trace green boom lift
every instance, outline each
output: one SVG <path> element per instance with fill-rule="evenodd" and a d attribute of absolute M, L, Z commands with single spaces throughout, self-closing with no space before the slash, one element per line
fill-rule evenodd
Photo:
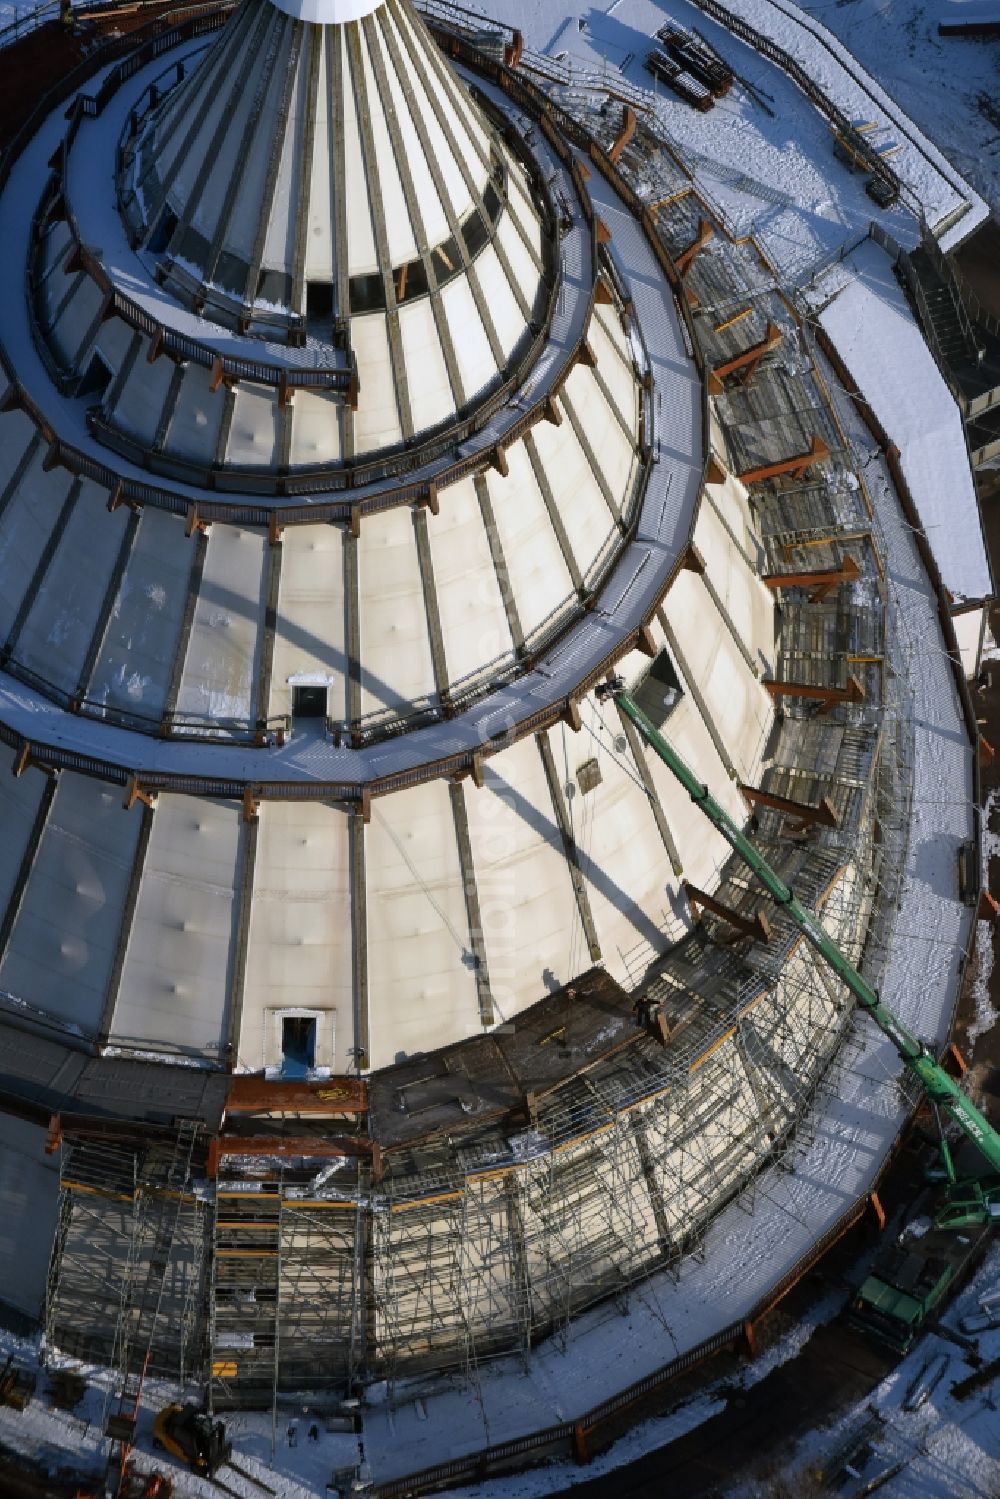
<path fill-rule="evenodd" d="M 918 1078 L 934 1110 L 939 1126 L 939 1145 L 946 1189 L 935 1219 L 934 1243 L 942 1237 L 941 1230 L 973 1229 L 969 1242 L 979 1242 L 990 1222 L 1000 1222 L 1000 1135 L 917 1037 L 886 1006 L 821 925 L 815 915 L 806 909 L 687 765 L 630 694 L 619 677 L 596 689 L 599 702 L 612 699 L 771 896 L 894 1046 L 908 1070 Z M 959 1178 L 941 1117 L 952 1120 L 967 1140 L 977 1146 L 989 1169 L 971 1177 Z M 900 1316 L 886 1315 L 886 1286 L 877 1275 L 878 1265 L 861 1292 L 861 1302 L 879 1306 L 879 1322 L 897 1323 Z M 904 1340 L 907 1345 L 943 1294 L 939 1276 L 934 1293 L 924 1298 L 916 1316 L 907 1302 L 910 1324 Z M 969 1260 L 967 1255 L 946 1255 L 955 1268 L 946 1278 L 951 1285 Z M 895 1336 L 891 1338 L 897 1346 L 904 1346 Z"/>

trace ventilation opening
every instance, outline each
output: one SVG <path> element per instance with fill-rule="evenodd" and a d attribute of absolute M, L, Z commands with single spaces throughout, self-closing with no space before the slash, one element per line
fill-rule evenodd
<path fill-rule="evenodd" d="M 77 388 L 77 396 L 101 403 L 112 377 L 112 371 L 101 355 L 95 352 Z"/>
<path fill-rule="evenodd" d="M 282 1075 L 286 1077 L 304 1077 L 315 1068 L 317 1020 L 313 1017 L 286 1017 L 282 1021 Z"/>
<path fill-rule="evenodd" d="M 641 710 L 657 729 L 661 727 L 681 697 L 681 685 L 669 653 L 664 648 L 655 658 L 648 673 L 632 693 L 633 698 Z"/>
<path fill-rule="evenodd" d="M 328 281 L 309 281 L 306 286 L 306 320 L 308 333 L 314 337 L 333 342 L 334 325 L 334 286 Z"/>
<path fill-rule="evenodd" d="M 293 687 L 293 716 L 297 718 L 327 718 L 327 686 L 306 685 Z"/>
<path fill-rule="evenodd" d="M 170 208 L 165 207 L 148 238 L 147 249 L 154 254 L 159 254 L 165 252 L 177 226 L 177 217 Z"/>

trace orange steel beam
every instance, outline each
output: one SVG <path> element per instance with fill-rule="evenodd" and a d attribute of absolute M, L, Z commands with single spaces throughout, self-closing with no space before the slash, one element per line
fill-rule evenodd
<path fill-rule="evenodd" d="M 790 474 L 797 478 L 803 477 L 810 467 L 830 456 L 830 449 L 821 436 L 815 436 L 808 451 L 790 458 L 744 471 L 738 476 L 744 484 L 750 484 L 785 474 Z"/>
<path fill-rule="evenodd" d="M 522 59 L 524 48 L 524 40 L 523 33 L 518 29 L 514 29 L 510 42 L 504 47 L 504 65 L 511 69 L 517 69 Z"/>
<path fill-rule="evenodd" d="M 612 164 L 617 165 L 625 149 L 634 137 L 637 127 L 637 117 L 635 111 L 629 103 L 623 106 L 622 124 L 618 135 L 609 152 L 609 159 Z"/>
<path fill-rule="evenodd" d="M 762 684 L 769 692 L 773 698 L 782 697 L 795 697 L 820 702 L 822 713 L 841 703 L 857 703 L 864 700 L 865 692 L 862 683 L 853 675 L 848 678 L 848 685 L 844 688 L 831 688 L 810 684 L 785 681 L 764 680 Z"/>
<path fill-rule="evenodd" d="M 698 225 L 698 230 L 694 240 L 679 254 L 675 261 L 675 267 L 679 275 L 684 278 L 689 270 L 697 254 L 710 242 L 714 235 L 714 227 L 706 220 L 700 217 Z"/>
<path fill-rule="evenodd" d="M 817 807 L 740 783 L 739 790 L 750 806 L 761 805 L 796 820 L 803 825 L 817 825 L 832 828 L 840 825 L 836 811 L 828 797 L 824 797 Z"/>
<path fill-rule="evenodd" d="M 766 943 L 770 940 L 770 927 L 763 912 L 758 912 L 753 918 L 749 918 L 686 881 L 683 881 L 683 888 L 689 903 L 693 909 L 699 907 L 710 912 L 742 934 L 756 940 Z"/>
<path fill-rule="evenodd" d="M 811 602 L 819 602 L 826 598 L 842 584 L 855 581 L 861 574 L 860 566 L 853 557 L 848 556 L 840 568 L 792 573 L 764 575 L 761 580 L 765 586 L 775 591 L 782 588 L 800 587 L 813 589 Z"/>
<path fill-rule="evenodd" d="M 742 384 L 747 384 L 752 378 L 764 357 L 782 342 L 782 332 L 773 322 L 769 322 L 763 339 L 733 358 L 713 368 L 709 374 L 709 392 L 714 395 L 722 394 L 724 377 L 743 370 Z"/>

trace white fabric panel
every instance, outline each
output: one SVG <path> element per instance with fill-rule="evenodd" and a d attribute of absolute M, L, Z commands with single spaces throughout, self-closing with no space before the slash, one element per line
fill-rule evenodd
<path fill-rule="evenodd" d="M 458 161 L 453 153 L 435 113 L 422 81 L 413 65 L 406 43 L 407 36 L 412 37 L 412 32 L 404 25 L 396 29 L 393 19 L 389 17 L 389 23 L 399 36 L 399 49 L 404 74 L 413 92 L 417 109 L 454 215 L 458 220 L 463 220 L 472 206 L 472 200 Z M 435 101 L 442 110 L 454 137 L 464 132 L 461 123 L 449 107 L 440 90 L 435 88 Z M 484 185 L 487 174 L 484 165 L 477 160 L 471 177 L 480 188 Z"/>
<path fill-rule="evenodd" d="M 350 323 L 350 338 L 357 360 L 362 397 L 355 418 L 355 436 L 357 452 L 361 454 L 398 443 L 402 435 L 396 397 L 385 316 L 379 313 L 351 318 Z"/>
<path fill-rule="evenodd" d="M 513 648 L 504 605 L 473 481 L 468 478 L 442 492 L 440 516 L 427 516 L 440 619 L 450 682 L 454 684 L 499 657 L 512 658 Z"/>
<path fill-rule="evenodd" d="M 180 157 L 178 170 L 168 197 L 173 204 L 183 203 L 190 194 L 209 149 L 224 108 L 229 104 L 230 96 L 224 87 L 212 87 L 211 71 L 206 70 L 200 74 L 197 94 L 175 95 L 184 99 L 184 108 L 175 128 L 170 128 L 170 114 L 165 116 L 148 148 L 157 155 L 157 172 L 161 184 L 166 180 L 174 163 Z M 202 100 L 206 95 L 210 102 L 205 118 L 188 151 L 181 157 L 181 150 L 187 137 L 183 122 L 192 123 Z M 250 46 L 253 35 L 253 29 L 244 34 L 243 46 Z"/>
<path fill-rule="evenodd" d="M 575 976 L 580 966 L 571 967 L 571 958 L 581 950 L 581 922 L 537 743 L 530 737 L 486 762 L 484 788 L 467 796 L 470 833 L 491 986 L 500 1019 L 511 1016 Z"/>
<path fill-rule="evenodd" d="M 36 435 L 36 429 L 28 416 L 22 411 L 17 410 L 0 414 L 0 492 L 5 488 L 16 471 L 29 446 Z M 5 392 L 8 387 L 0 375 L 0 380 Z"/>
<path fill-rule="evenodd" d="M 517 161 L 508 157 L 509 170 L 508 179 L 508 209 L 524 242 L 529 245 L 536 255 L 541 258 L 543 238 L 542 226 L 524 178 L 522 169 Z"/>
<path fill-rule="evenodd" d="M 552 489 L 556 507 L 564 525 L 577 566 L 585 578 L 595 558 L 599 557 L 612 531 L 617 529 L 590 464 L 566 416 L 559 427 L 544 421 L 537 423 L 532 430 L 532 437 Z"/>
<path fill-rule="evenodd" d="M 315 120 L 315 138 L 317 145 L 312 157 L 310 179 L 305 265 L 306 279 L 334 281 L 336 273 L 333 238 L 334 234 L 331 189 L 331 164 L 329 149 L 331 124 L 330 111 L 332 80 L 328 75 L 328 37 L 324 35 L 320 50 Z"/>
<path fill-rule="evenodd" d="M 135 712 L 156 720 L 161 714 L 170 680 L 194 554 L 194 542 L 184 536 L 184 519 L 145 506 L 114 607 L 103 646 L 94 671 L 89 696 L 122 710 Z"/>
<path fill-rule="evenodd" d="M 423 62 L 432 88 L 449 122 L 451 132 L 459 152 L 475 182 L 480 189 L 485 185 L 489 155 L 488 141 L 464 91 L 454 74 L 447 70 L 448 89 L 442 87 L 432 68 L 430 57 L 425 55 Z M 418 53 L 427 47 L 427 34 L 423 28 L 414 24 L 411 14 L 400 11 L 401 28 L 416 42 Z M 450 148 L 444 146 L 445 160 L 451 156 Z M 431 113 L 429 106 L 423 112 L 425 119 Z"/>
<path fill-rule="evenodd" d="M 277 461 L 279 415 L 275 396 L 261 387 L 255 387 L 241 381 L 236 387 L 233 417 L 227 446 L 226 461 L 234 465 L 270 467 Z"/>
<path fill-rule="evenodd" d="M 139 358 L 144 358 L 149 348 L 149 340 L 140 335 L 136 335 L 128 325 L 116 318 L 112 318 L 101 325 L 93 346 L 95 352 L 100 352 L 111 371 L 117 372 L 126 358 L 134 336 L 140 337 L 140 351 Z"/>
<path fill-rule="evenodd" d="M 734 475 L 727 474 L 724 484 L 708 486 L 712 502 L 749 558 L 759 558 L 761 571 L 765 570 L 763 552 L 752 522 L 747 490 Z"/>
<path fill-rule="evenodd" d="M 336 1011 L 334 1069 L 340 1073 L 349 1070 L 353 1040 L 353 971 L 348 816 L 343 810 L 311 802 L 264 802 L 260 809 L 242 1019 L 237 1049 L 239 1066 L 254 1072 L 265 1065 L 267 1011 L 278 1007 Z"/>
<path fill-rule="evenodd" d="M 20 663 L 67 691 L 75 691 L 126 526 L 127 510 L 123 507 L 111 514 L 106 510 L 107 491 L 87 479 L 82 485 L 71 514 L 18 639 L 15 654 Z"/>
<path fill-rule="evenodd" d="M 358 104 L 355 96 L 351 63 L 345 32 L 341 36 L 344 84 L 344 124 L 347 227 L 349 270 L 351 276 L 376 272 L 378 265 L 368 187 L 358 121 Z"/>
<path fill-rule="evenodd" d="M 16 616 L 18 608 L 57 520 L 59 512 L 72 484 L 72 477 L 65 469 L 57 468 L 45 473 L 43 466 L 45 451 L 43 447 L 36 454 L 24 478 L 5 509 L 0 534 L 0 640 L 5 638 Z"/>
<path fill-rule="evenodd" d="M 234 918 L 234 885 L 242 823 L 237 805 L 203 798 L 161 794 L 157 804 L 112 1029 L 112 1040 L 155 1048 L 165 1046 L 192 1054 L 219 1053 L 227 1011 Z"/>
<path fill-rule="evenodd" d="M 588 340 L 598 362 L 598 368 L 601 376 L 607 386 L 617 411 L 631 431 L 638 433 L 638 389 L 631 359 L 623 356 L 622 346 L 609 336 L 605 322 L 601 318 L 593 317 L 588 334 Z"/>
<path fill-rule="evenodd" d="M 298 390 L 294 394 L 290 451 L 291 466 L 316 466 L 338 462 L 341 456 L 340 407 L 333 398 L 307 390 Z"/>
<path fill-rule="evenodd" d="M 291 713 L 292 695 L 288 677 L 309 674 L 329 678 L 328 711 L 333 719 L 345 718 L 345 687 L 346 667 L 343 532 L 334 525 L 288 527 L 283 536 L 279 602 L 276 620 L 270 708 L 270 715 Z"/>
<path fill-rule="evenodd" d="M 391 139 L 384 115 L 377 81 L 369 54 L 367 34 L 363 34 L 361 46 L 370 126 L 378 168 L 378 189 L 380 193 L 388 243 L 390 263 L 394 267 L 414 259 L 417 254 L 416 236 L 409 214 Z"/>
<path fill-rule="evenodd" d="M 575 594 L 574 585 L 554 532 L 524 444 L 520 442 L 507 451 L 509 475 L 506 480 L 494 472 L 488 473 L 486 477 L 512 591 L 523 631 L 529 633 L 570 596 Z"/>
<path fill-rule="evenodd" d="M 172 452 L 206 466 L 214 464 L 225 402 L 223 390 L 212 392 L 210 388 L 211 373 L 207 368 L 189 363 L 185 370 L 170 423 L 165 446 Z"/>
<path fill-rule="evenodd" d="M 309 41 L 304 38 L 289 108 L 289 116 L 283 138 L 281 159 L 270 208 L 262 262 L 263 266 L 281 269 L 291 268 L 294 260 L 296 217 L 300 196 L 299 179 L 303 166 L 309 67 L 307 60 Z M 247 210 L 247 222 L 240 244 L 249 259 L 257 230 L 255 206 L 262 201 L 268 163 L 268 151 L 258 149 L 254 154 L 240 197 Z M 285 70 L 278 67 L 268 103 L 270 107 L 259 138 L 270 143 L 278 130 Z M 252 180 L 256 177 L 261 186 L 255 187 Z"/>
<path fill-rule="evenodd" d="M 577 365 L 566 382 L 565 391 L 571 402 L 576 416 L 620 509 L 624 510 L 630 497 L 632 481 L 636 465 L 635 451 L 598 386 L 593 371 L 583 365 Z"/>
<path fill-rule="evenodd" d="M 680 649 L 731 758 L 745 780 L 753 779 L 774 714 L 772 700 L 750 671 L 699 575 L 683 569 L 671 588 L 667 607 Z"/>
<path fill-rule="evenodd" d="M 69 284 L 59 276 L 52 277 L 50 273 L 64 260 L 74 242 L 68 223 L 62 219 L 51 224 L 44 236 L 42 247 L 42 275 L 47 281 L 44 306 L 49 312 Z"/>
<path fill-rule="evenodd" d="M 0 746 L 0 827 L 4 831 L 0 841 L 0 919 L 7 908 L 29 840 L 33 823 L 39 807 L 47 778 L 42 772 L 30 766 L 16 779 L 12 773 L 16 758 L 14 752 L 5 746 Z"/>
<path fill-rule="evenodd" d="M 466 278 L 459 275 L 442 290 L 441 298 L 451 333 L 466 397 L 468 400 L 497 376 L 498 368 Z"/>
<path fill-rule="evenodd" d="M 499 340 L 508 359 L 526 328 L 524 319 L 494 247 L 490 245 L 478 256 L 474 267 Z"/>
<path fill-rule="evenodd" d="M 455 412 L 456 406 L 429 296 L 405 304 L 400 310 L 399 318 L 405 365 L 410 375 L 409 390 L 414 429 L 419 432 L 445 420 Z"/>
<path fill-rule="evenodd" d="M 388 707 L 400 707 L 434 692 L 434 679 L 423 594 L 410 507 L 403 507 L 364 518 L 359 547 L 359 585 L 361 609 L 362 714 Z"/>
<path fill-rule="evenodd" d="M 85 274 L 73 291 L 61 313 L 52 331 L 53 341 L 61 352 L 67 365 L 74 359 L 101 306 L 103 297 L 95 282 Z"/>
<path fill-rule="evenodd" d="M 120 788 L 62 772 L 0 975 L 0 986 L 87 1034 L 95 1034 L 101 1022 L 107 985 L 113 963 L 140 824 L 139 816 L 123 812 Z"/>
<path fill-rule="evenodd" d="M 254 717 L 257 661 L 263 634 L 267 541 L 263 533 L 222 524 L 212 526 L 177 702 L 178 716 L 249 719 Z"/>
<path fill-rule="evenodd" d="M 46 1131 L 5 1113 L 0 1115 L 0 1300 L 37 1320 L 42 1316 L 48 1268 L 56 1226 L 59 1200 L 59 1176 L 58 1157 L 45 1154 Z"/>
<path fill-rule="evenodd" d="M 510 212 L 505 209 L 502 213 L 497 226 L 496 237 L 506 255 L 512 271 L 529 304 L 533 306 L 540 280 L 540 274 L 525 245 L 524 241 Z"/>
<path fill-rule="evenodd" d="M 407 150 L 407 162 L 424 229 L 425 242 L 431 247 L 448 239 L 450 229 L 445 209 L 441 201 L 421 145 L 416 125 L 413 121 L 391 56 L 382 43 L 382 53 L 388 81 L 390 98 Z M 401 263 L 393 257 L 393 265 Z M 421 125 L 426 116 L 420 116 Z"/>
<path fill-rule="evenodd" d="M 151 446 L 155 437 L 175 367 L 173 361 L 163 357 L 151 365 L 141 355 L 134 364 L 114 407 L 109 413 L 111 423 L 146 446 Z"/>
<path fill-rule="evenodd" d="M 399 1055 L 431 1050 L 478 1029 L 479 1012 L 461 870 L 447 783 L 437 780 L 373 803 L 372 821 L 366 830 L 366 857 L 371 1067 L 391 1064 Z"/>
<path fill-rule="evenodd" d="M 709 577 L 736 631 L 760 669 L 771 672 L 775 658 L 775 597 L 750 569 L 712 506 L 705 502 L 700 508 L 693 540 L 706 564 Z"/>
<path fill-rule="evenodd" d="M 249 83 L 235 98 L 235 108 L 229 116 L 219 142 L 214 142 L 209 127 L 219 117 L 215 107 L 209 110 L 208 118 L 186 159 L 182 164 L 168 199 L 175 203 L 188 203 L 200 167 L 209 153 L 214 153 L 212 178 L 194 208 L 190 221 L 210 242 L 219 212 L 221 195 L 234 174 L 240 159 L 247 122 L 255 100 L 257 80 L 252 70 Z M 219 90 L 224 103 L 232 105 L 234 95 L 224 87 Z"/>

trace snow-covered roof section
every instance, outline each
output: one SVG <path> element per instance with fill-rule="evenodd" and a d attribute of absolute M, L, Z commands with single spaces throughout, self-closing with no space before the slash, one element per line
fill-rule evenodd
<path fill-rule="evenodd" d="M 981 516 L 967 449 L 961 415 L 912 314 L 886 254 L 870 241 L 851 257 L 854 276 L 819 318 L 862 394 L 900 451 L 900 462 L 944 584 L 957 603 L 987 599 L 994 590 L 982 529 Z"/>

